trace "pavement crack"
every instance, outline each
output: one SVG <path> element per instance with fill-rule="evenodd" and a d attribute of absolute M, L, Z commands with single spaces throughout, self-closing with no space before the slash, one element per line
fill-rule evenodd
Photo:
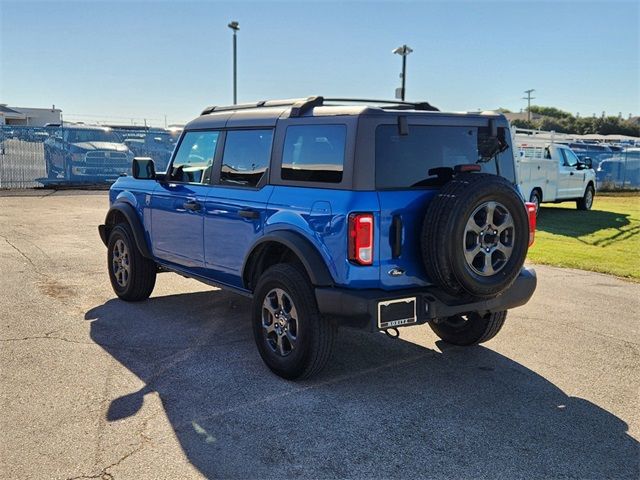
<path fill-rule="evenodd" d="M 22 256 L 32 267 L 35 272 L 39 275 L 43 275 L 38 269 L 38 268 L 29 256 L 25 253 L 13 243 L 5 236 L 4 235 L 0 235 L 6 242 L 8 244 Z"/>
<path fill-rule="evenodd" d="M 148 421 L 145 418 L 140 433 L 141 439 L 137 446 L 131 450 L 114 462 L 101 469 L 98 473 L 87 475 L 82 475 L 71 477 L 67 477 L 67 480 L 91 479 L 114 480 L 113 474 L 109 472 L 109 470 L 118 466 L 127 459 L 132 456 L 141 451 L 151 439 L 144 432 Z"/>
<path fill-rule="evenodd" d="M 50 336 L 50 334 L 44 334 L 46 335 L 33 336 L 29 336 L 18 338 L 12 338 L 0 339 L 0 342 L 15 342 L 37 340 L 44 339 L 53 340 L 57 340 L 66 342 L 71 343 L 87 345 L 98 345 L 93 342 L 86 342 L 75 340 L 69 339 L 64 337 L 54 336 Z M 55 332 L 49 332 L 54 334 Z"/>

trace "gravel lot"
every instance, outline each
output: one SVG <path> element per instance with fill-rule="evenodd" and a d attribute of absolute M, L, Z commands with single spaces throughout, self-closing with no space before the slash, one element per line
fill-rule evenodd
<path fill-rule="evenodd" d="M 400 339 L 341 329 L 335 355 L 321 377 L 295 384 L 273 376 L 261 361 L 254 346 L 248 316 L 248 300 L 171 274 L 161 274 L 151 300 L 131 305 L 115 299 L 106 274 L 106 251 L 95 230 L 107 211 L 107 192 L 5 192 L 0 198 L 0 478 L 269 478 L 273 477 L 352 478 L 553 478 L 639 478 L 640 448 L 640 356 L 639 313 L 640 285 L 593 273 L 538 266 L 539 288 L 530 304 L 513 311 L 502 333 L 484 346 L 468 349 L 446 347 L 424 326 L 402 329 Z"/>

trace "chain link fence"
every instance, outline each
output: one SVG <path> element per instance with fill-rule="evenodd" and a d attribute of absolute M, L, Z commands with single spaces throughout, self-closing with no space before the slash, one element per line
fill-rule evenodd
<path fill-rule="evenodd" d="M 131 161 L 134 156 L 154 158 L 158 173 L 166 169 L 179 135 L 179 130 L 143 127 L 111 128 L 74 124 L 59 127 L 0 126 L 0 189 L 14 189 L 69 185 L 77 186 L 98 185 L 109 185 L 121 175 L 130 173 Z M 590 157 L 597 176 L 598 190 L 640 189 L 640 147 L 583 143 L 577 142 L 569 145 L 580 158 Z"/>
<path fill-rule="evenodd" d="M 157 171 L 164 171 L 167 166 L 180 133 L 180 130 L 140 127 L 125 128 L 115 127 L 110 128 L 84 125 L 66 125 L 55 127 L 0 126 L 0 189 L 20 189 L 47 186 L 71 186 L 110 185 L 121 175 L 130 173 L 132 159 L 136 156 L 154 158 Z"/>
<path fill-rule="evenodd" d="M 597 186 L 599 190 L 615 190 L 640 189 L 640 147 L 624 146 L 582 143 L 571 143 L 570 147 L 580 159 L 591 158 L 593 167 L 596 171 Z"/>

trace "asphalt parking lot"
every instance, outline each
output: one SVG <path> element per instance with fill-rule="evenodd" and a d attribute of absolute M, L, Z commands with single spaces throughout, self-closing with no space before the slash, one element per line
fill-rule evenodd
<path fill-rule="evenodd" d="M 400 339 L 342 329 L 332 362 L 319 377 L 300 383 L 287 382 L 271 374 L 261 361 L 253 344 L 246 299 L 170 274 L 161 274 L 151 300 L 131 305 L 115 299 L 106 275 L 106 251 L 95 230 L 107 211 L 107 192 L 27 192 L 20 194 L 0 194 L 0 477 L 5 478 L 333 478 L 638 478 L 640 474 L 640 338 L 639 329 L 640 285 L 599 274 L 538 266 L 539 287 L 531 303 L 512 312 L 502 333 L 484 346 L 467 349 L 447 347 L 425 326 L 402 329 Z"/>

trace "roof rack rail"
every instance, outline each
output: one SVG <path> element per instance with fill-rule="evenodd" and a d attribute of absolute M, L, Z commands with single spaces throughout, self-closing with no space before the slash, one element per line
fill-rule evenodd
<path fill-rule="evenodd" d="M 251 103 L 222 106 L 211 106 L 207 107 L 202 111 L 201 115 L 206 115 L 215 112 L 230 111 L 265 107 L 286 106 L 292 106 L 292 111 L 291 116 L 299 116 L 303 114 L 311 108 L 315 106 L 319 106 L 323 104 L 323 97 L 319 96 L 313 96 L 305 98 L 301 98 L 274 100 L 264 100 Z"/>
<path fill-rule="evenodd" d="M 306 98 L 275 100 L 264 100 L 251 103 L 222 106 L 209 106 L 202 111 L 201 115 L 206 115 L 215 112 L 229 111 L 276 106 L 291 106 L 291 117 L 297 117 L 301 116 L 313 107 L 325 105 L 325 102 L 361 103 L 370 104 L 382 104 L 381 108 L 405 110 L 439 111 L 439 109 L 426 102 L 413 102 L 386 100 L 366 99 L 340 98 L 325 98 L 321 96 L 311 96 Z"/>
<path fill-rule="evenodd" d="M 318 106 L 322 106 L 324 102 L 324 98 L 321 96 L 312 96 L 303 100 L 299 100 L 293 104 L 290 115 L 292 117 L 300 117 L 309 110 L 314 107 Z"/>
<path fill-rule="evenodd" d="M 340 98 L 324 98 L 325 102 L 339 102 L 358 103 L 377 104 L 386 105 L 380 108 L 396 109 L 407 110 L 411 109 L 429 111 L 440 111 L 438 108 L 433 106 L 427 102 L 412 102 L 392 100 L 370 99 Z"/>

